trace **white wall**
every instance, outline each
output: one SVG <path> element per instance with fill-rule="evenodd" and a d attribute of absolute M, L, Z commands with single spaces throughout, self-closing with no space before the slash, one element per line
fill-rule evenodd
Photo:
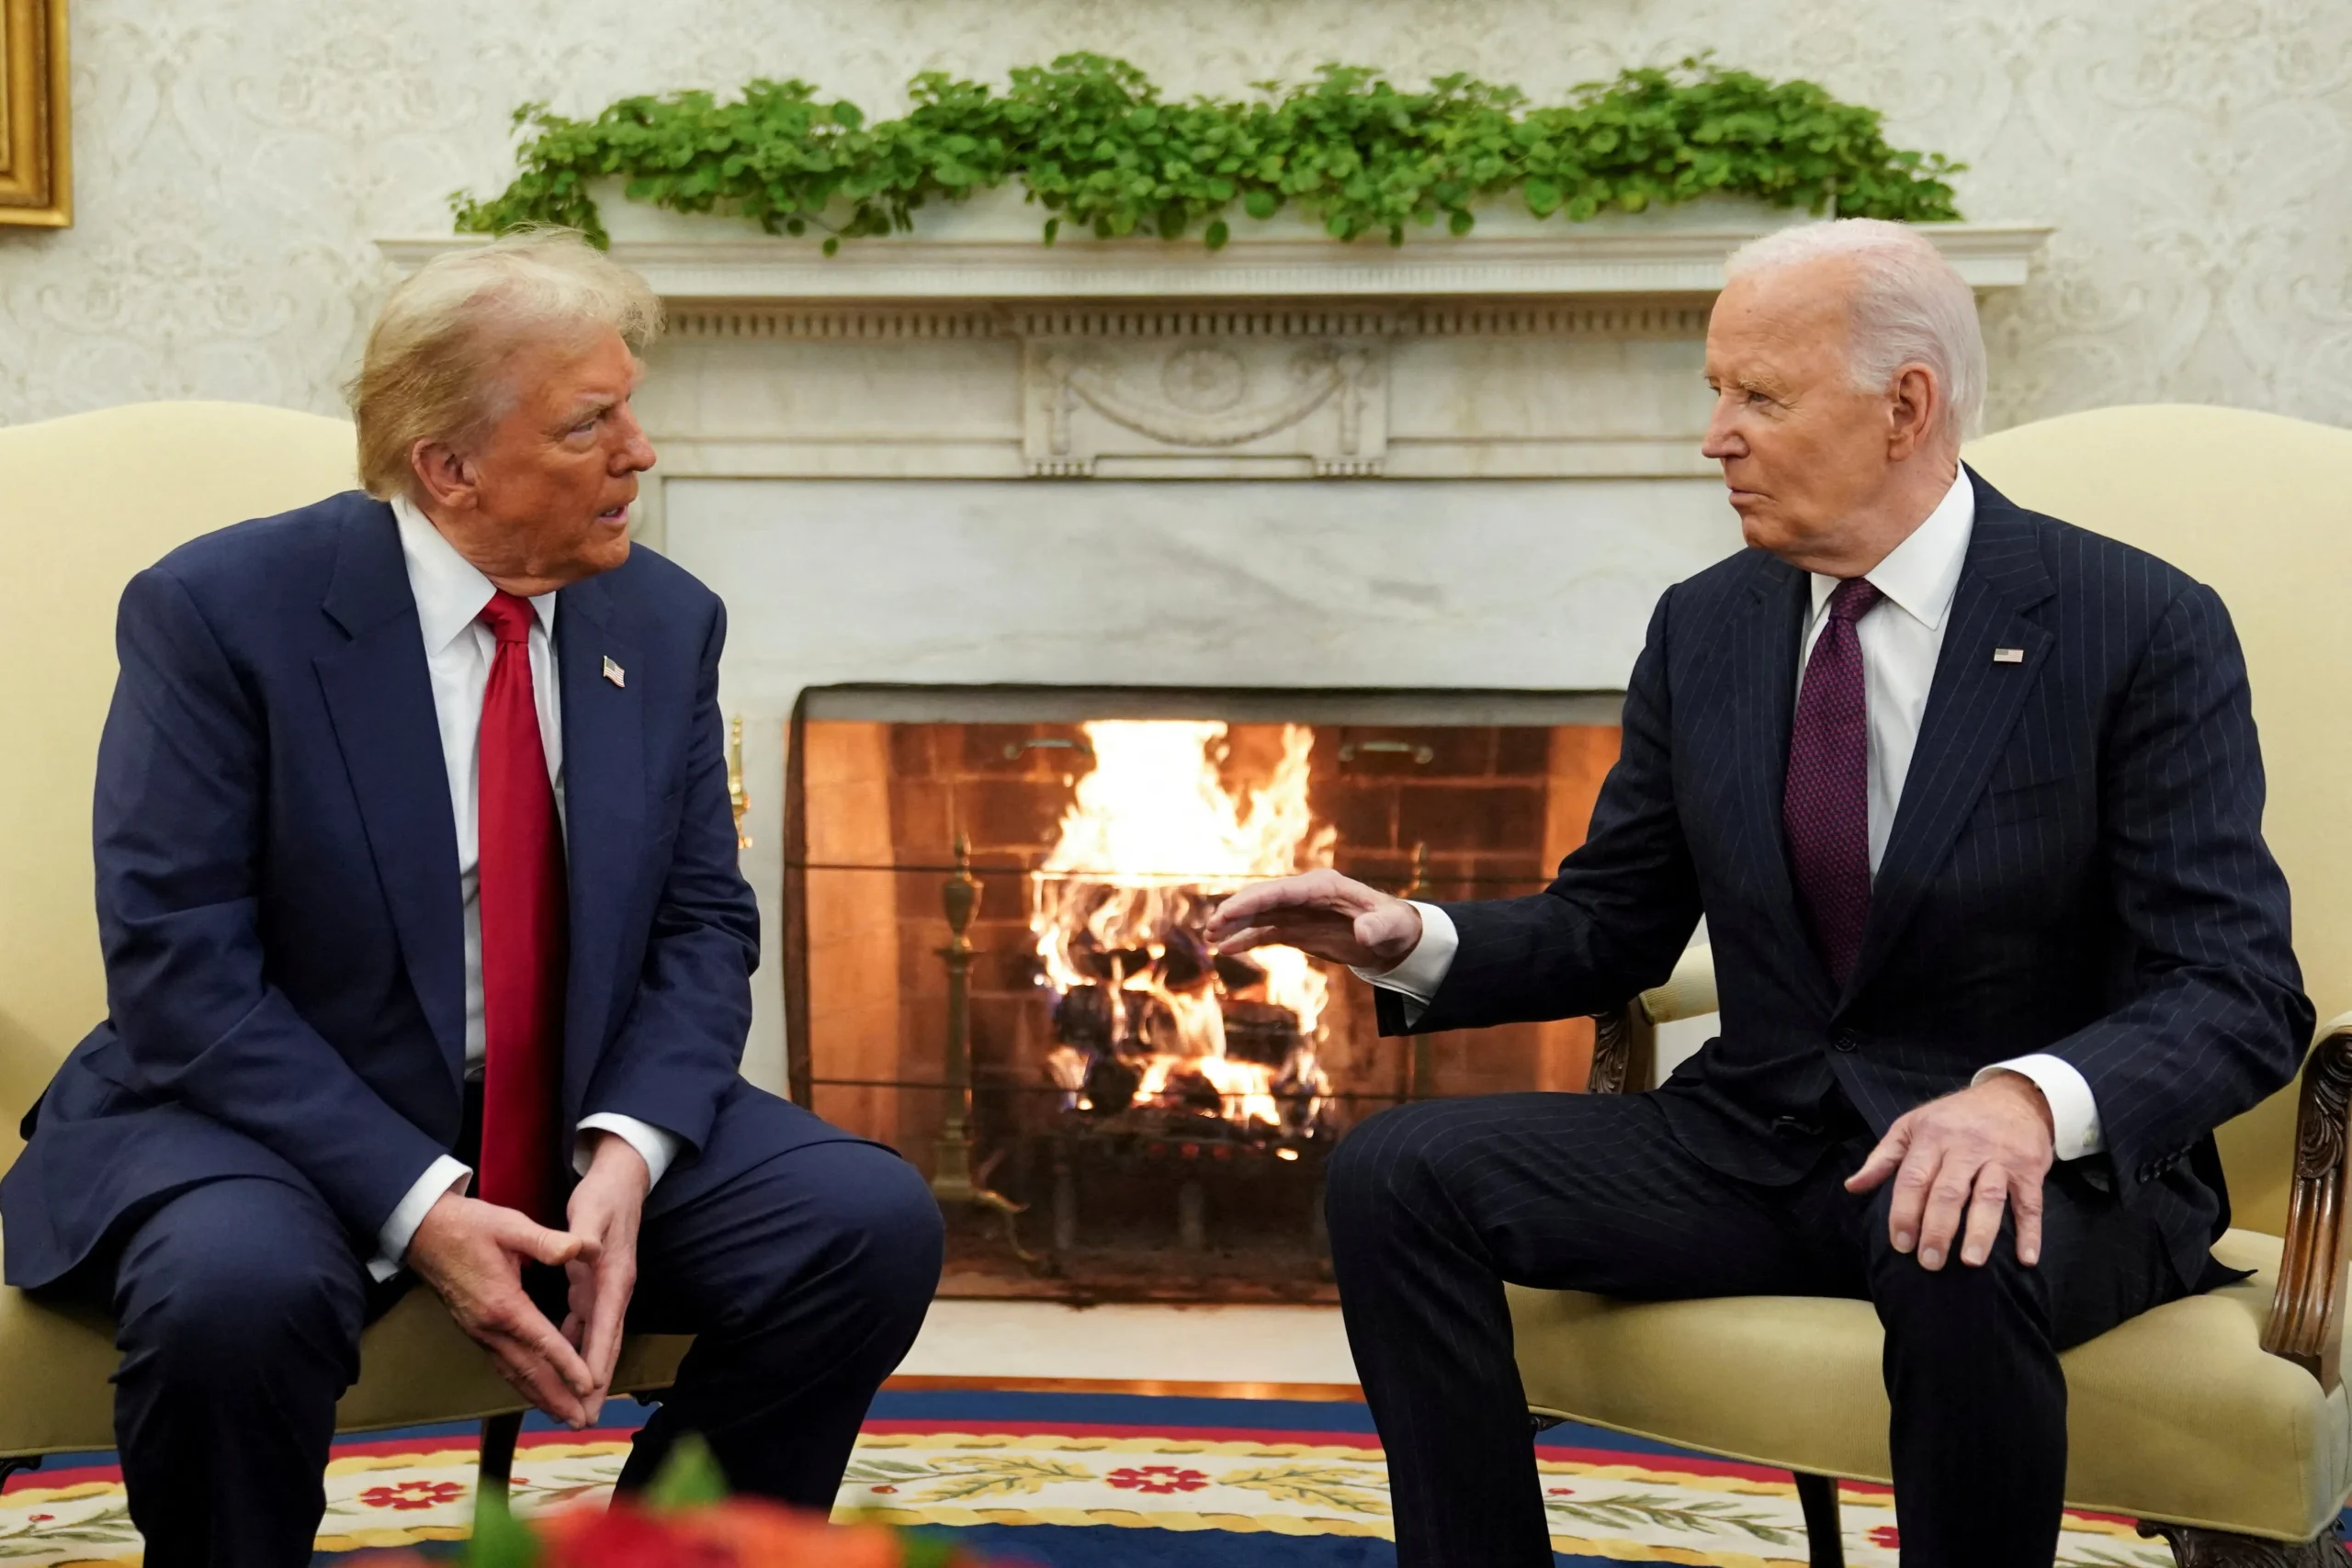
<path fill-rule="evenodd" d="M 1888 112 L 1893 138 L 1971 162 L 1958 187 L 1968 216 L 2058 224 L 2035 282 L 1991 308 L 1995 426 L 2087 406 L 2153 400 L 2220 401 L 2352 423 L 2352 6 L 2334 0 L 412 0 L 390 7 L 332 0 L 71 0 L 77 226 L 62 233 L 0 230 L 0 423 L 157 397 L 231 397 L 330 412 L 387 271 L 372 238 L 446 230 L 445 193 L 494 187 L 509 166 L 507 113 L 526 97 L 584 113 L 624 93 L 795 73 L 886 111 L 913 71 L 935 68 L 989 76 L 1079 47 L 1125 53 L 1174 91 L 1232 91 L 1262 75 L 1299 76 L 1335 54 L 1416 75 L 1465 69 L 1544 95 L 1619 67 L 1713 48 L 1724 62 L 1778 75 L 1803 74 Z"/>

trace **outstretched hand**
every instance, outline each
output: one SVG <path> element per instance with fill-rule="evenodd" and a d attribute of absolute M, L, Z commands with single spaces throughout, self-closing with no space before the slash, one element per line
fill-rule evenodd
<path fill-rule="evenodd" d="M 2053 1122 L 2046 1100 L 2030 1078 L 2006 1070 L 1972 1088 L 1918 1106 L 1894 1122 L 1863 1165 L 1845 1184 L 1849 1192 L 1867 1192 L 1894 1178 L 1889 1221 L 1890 1242 L 1896 1252 L 1916 1252 L 1922 1268 L 1939 1270 L 1959 1237 L 1961 1260 L 1974 1268 L 1988 1260 L 2006 1209 L 2014 1211 L 2017 1258 L 2030 1268 L 2037 1263 L 2042 1242 L 2043 1182 L 2054 1160 Z"/>
<path fill-rule="evenodd" d="M 1263 945 L 1290 945 L 1317 957 L 1356 967 L 1385 970 L 1410 956 L 1422 937 L 1420 912 L 1406 900 L 1378 891 L 1325 868 L 1251 886 L 1228 897 L 1211 918 L 1206 933 L 1219 953 L 1238 953 Z"/>

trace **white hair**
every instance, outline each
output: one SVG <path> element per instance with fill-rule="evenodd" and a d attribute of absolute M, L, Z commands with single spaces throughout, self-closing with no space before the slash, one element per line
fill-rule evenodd
<path fill-rule="evenodd" d="M 1881 220 L 1855 218 L 1808 222 L 1775 231 L 1739 246 L 1726 261 L 1726 276 L 1736 277 L 1778 270 L 1829 257 L 1851 258 L 1859 278 L 1850 307 L 1849 351 L 1852 383 L 1858 391 L 1884 392 L 1905 365 L 1923 365 L 1932 375 L 1944 403 L 1939 433 L 1957 443 L 1972 431 L 1982 410 L 1987 380 L 1986 357 L 1973 290 L 1930 242 L 1911 226 Z"/>
<path fill-rule="evenodd" d="M 662 301 L 641 277 L 592 247 L 574 230 L 542 228 L 511 232 L 481 248 L 446 254 L 431 261 L 390 291 L 369 333 L 361 369 L 346 389 L 357 428 L 360 475 L 368 491 L 382 500 L 416 490 L 409 456 L 416 442 L 468 440 L 503 415 L 518 395 L 506 367 L 516 352 L 534 341 L 582 341 L 600 328 L 616 332 L 633 354 L 641 354 L 660 335 Z"/>

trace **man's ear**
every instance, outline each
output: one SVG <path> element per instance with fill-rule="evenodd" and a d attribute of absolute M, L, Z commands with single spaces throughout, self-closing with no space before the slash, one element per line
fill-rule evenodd
<path fill-rule="evenodd" d="M 1889 424 L 1888 455 L 1890 461 L 1904 461 L 1915 454 L 1930 438 L 1932 424 L 1940 415 L 1941 392 L 1931 371 L 1920 364 L 1903 366 L 1894 383 L 1887 406 Z"/>
<path fill-rule="evenodd" d="M 440 509 L 453 511 L 472 510 L 478 499 L 479 480 L 471 460 L 441 441 L 421 440 L 412 446 L 409 455 L 410 466 L 418 481 L 424 500 Z"/>

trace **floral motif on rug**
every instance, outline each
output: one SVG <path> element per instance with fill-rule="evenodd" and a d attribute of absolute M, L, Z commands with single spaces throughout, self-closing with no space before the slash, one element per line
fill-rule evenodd
<path fill-rule="evenodd" d="M 1018 1430 L 952 1430 L 940 1420 L 874 1422 L 860 1439 L 840 1494 L 839 1509 L 919 1526 L 1085 1527 L 1259 1535 L 1389 1537 L 1389 1494 L 1380 1450 L 1357 1434 L 1136 1429 L 1069 1424 Z M 1725 1461 L 1606 1450 L 1539 1447 L 1539 1469 L 1555 1550 L 1571 1557 L 1722 1568 L 1782 1568 L 1807 1561 L 1801 1510 L 1786 1475 Z M 465 1438 L 393 1439 L 340 1445 L 327 1473 L 328 1506 L 318 1545 L 328 1553 L 462 1540 L 469 1530 L 475 1452 Z M 0 1500 L 0 1563 L 35 1568 L 60 1563 L 137 1562 L 140 1550 L 117 1473 L 96 1470 L 19 1477 Z M 607 1494 L 628 1450 L 626 1432 L 528 1436 L 512 1482 L 517 1508 L 535 1513 Z M 2170 1553 L 2120 1519 L 2068 1515 L 2056 1568 L 2169 1568 Z M 1899 1545 L 1891 1498 L 1882 1488 L 1849 1487 L 1844 1495 L 1848 1562 L 1857 1568 L 1895 1568 Z"/>

